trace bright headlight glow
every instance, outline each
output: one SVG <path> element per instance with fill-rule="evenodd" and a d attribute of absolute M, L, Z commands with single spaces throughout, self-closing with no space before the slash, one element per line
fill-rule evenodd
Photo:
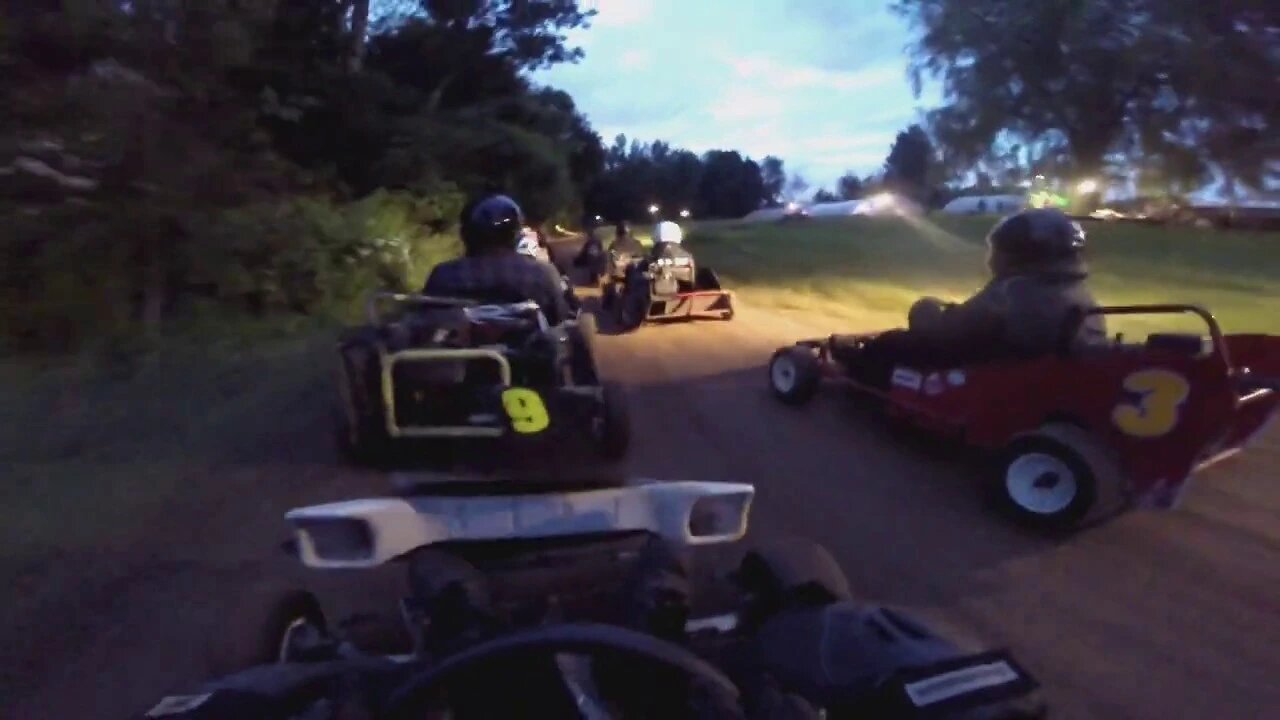
<path fill-rule="evenodd" d="M 689 210 L 688 209 L 684 209 L 680 211 L 680 217 L 684 218 L 688 218 L 691 214 Z"/>
<path fill-rule="evenodd" d="M 1086 179 L 1081 181 L 1077 186 L 1077 191 L 1086 194 L 1095 192 L 1098 187 L 1097 181 L 1093 179 Z"/>
<path fill-rule="evenodd" d="M 887 207 L 892 205 L 896 201 L 892 193 L 884 192 L 871 196 L 870 201 L 874 207 Z"/>
<path fill-rule="evenodd" d="M 660 209 L 658 205 L 654 204 L 649 206 L 648 210 L 650 214 L 657 214 Z"/>

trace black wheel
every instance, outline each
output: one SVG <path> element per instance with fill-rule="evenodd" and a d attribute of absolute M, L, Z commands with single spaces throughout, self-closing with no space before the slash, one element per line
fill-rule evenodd
<path fill-rule="evenodd" d="M 1003 451 L 991 484 L 994 497 L 1001 507 L 1019 522 L 1041 529 L 1065 529 L 1075 525 L 1087 515 L 1096 502 L 1098 490 L 1097 475 L 1087 459 L 1088 452 L 1074 436 L 1047 432 L 1043 429 L 1016 439 Z M 1074 435 L 1083 437 L 1083 430 Z"/>
<path fill-rule="evenodd" d="M 243 595 L 231 612 L 220 614 L 218 624 L 209 638 L 208 661 L 210 672 L 218 676 L 234 673 L 254 666 L 296 660 L 325 641 L 329 636 L 327 623 L 317 598 L 305 590 L 266 587 Z"/>
<path fill-rule="evenodd" d="M 817 358 L 812 350 L 806 347 L 798 345 L 777 350 L 769 363 L 769 374 L 770 386 L 774 394 L 786 404 L 801 405 L 810 400 L 816 392 L 820 379 L 820 370 Z"/>
<path fill-rule="evenodd" d="M 728 306 L 721 318 L 726 321 L 730 321 L 734 319 L 735 315 L 735 311 L 732 298 L 731 297 L 726 299 Z"/>
<path fill-rule="evenodd" d="M 639 328 L 643 323 L 648 313 L 650 298 L 647 288 L 641 288 L 628 283 L 617 300 L 615 317 L 618 329 L 623 332 L 630 332 Z"/>
<path fill-rule="evenodd" d="M 570 330 L 570 370 L 573 384 L 579 386 L 594 386 L 600 383 L 598 369 L 595 359 L 595 341 L 598 331 L 595 316 L 585 312 L 579 316 L 576 327 Z"/>
<path fill-rule="evenodd" d="M 733 576 L 734 582 L 748 599 L 744 622 L 747 626 L 762 622 L 784 608 L 799 605 L 818 605 L 854 599 L 848 579 L 835 559 L 825 547 L 806 539 L 794 539 L 774 543 L 751 550 L 744 557 Z"/>
<path fill-rule="evenodd" d="M 601 456 L 610 461 L 621 460 L 628 452 L 631 436 L 630 420 L 625 395 L 621 387 L 615 383 L 605 382 L 602 388 L 602 407 L 595 431 L 595 438 Z"/>
<path fill-rule="evenodd" d="M 359 400 L 359 396 L 368 396 L 368 393 L 356 393 L 352 383 L 365 379 L 357 376 L 346 353 L 347 347 L 340 349 L 339 375 L 337 380 L 339 388 L 339 404 L 334 413 L 335 439 L 340 457 L 353 464 L 362 465 L 376 464 L 386 453 L 389 443 L 383 418 L 378 414 L 379 405 L 369 408 Z"/>
<path fill-rule="evenodd" d="M 617 301 L 618 293 L 616 283 L 611 280 L 604 285 L 602 292 L 602 307 L 606 310 L 611 310 Z"/>

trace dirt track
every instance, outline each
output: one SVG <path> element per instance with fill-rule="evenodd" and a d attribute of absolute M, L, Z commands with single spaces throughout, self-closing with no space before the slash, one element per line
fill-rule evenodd
<path fill-rule="evenodd" d="M 832 329 L 750 307 L 748 296 L 735 321 L 645 327 L 632 336 L 601 339 L 605 373 L 628 384 L 636 433 L 630 465 L 634 475 L 659 478 L 747 481 L 758 486 L 751 536 L 756 541 L 803 534 L 831 548 L 860 592 L 885 602 L 911 607 L 960 631 L 1012 647 L 1043 680 L 1058 718 L 1274 718 L 1280 703 L 1280 486 L 1270 471 L 1280 463 L 1274 432 L 1265 445 L 1200 477 L 1179 512 L 1132 515 L 1061 543 L 1028 536 L 995 519 L 980 501 L 968 470 L 899 443 L 833 396 L 799 412 L 776 403 L 766 393 L 763 365 L 776 345 Z M 279 515 L 292 505 L 379 491 L 382 478 L 335 469 L 323 411 L 281 426 L 262 451 L 230 462 L 214 476 L 193 479 L 225 486 L 218 503 L 196 502 L 155 523 L 151 537 L 89 558 L 68 558 L 73 578 L 81 565 L 83 580 L 49 590 L 50 603 L 18 643 L 41 639 L 44 647 L 11 647 L 0 656 L 9 691 L 0 715 L 16 719 L 121 717 L 192 677 L 206 633 L 216 631 L 217 609 L 270 572 L 286 572 L 290 565 L 273 550 L 284 530 Z M 318 578 L 327 597 L 354 602 L 370 588 L 338 574 Z M 323 407 L 325 387 L 300 406 Z"/>

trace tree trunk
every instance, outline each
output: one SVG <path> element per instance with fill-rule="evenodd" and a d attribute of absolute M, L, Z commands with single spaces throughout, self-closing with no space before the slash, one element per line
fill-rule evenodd
<path fill-rule="evenodd" d="M 370 0 L 351 0 L 352 9 L 351 22 L 351 43 L 348 59 L 348 67 L 351 72 L 361 72 L 365 52 L 369 18 Z"/>

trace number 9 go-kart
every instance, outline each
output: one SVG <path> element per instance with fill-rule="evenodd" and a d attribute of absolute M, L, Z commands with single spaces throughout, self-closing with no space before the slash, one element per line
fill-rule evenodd
<path fill-rule="evenodd" d="M 779 349 L 770 361 L 769 376 L 774 394 L 789 405 L 806 403 L 824 378 L 850 386 L 858 395 L 878 398 L 890 418 L 998 457 L 991 484 L 997 501 L 1017 518 L 1046 528 L 1077 525 L 1098 506 L 1101 492 L 1113 493 L 1123 507 L 1174 508 L 1193 473 L 1234 454 L 1260 433 L 1280 403 L 1280 337 L 1261 335 L 1223 335 L 1211 313 L 1189 304 L 1100 308 L 1087 314 L 1120 315 L 1191 313 L 1205 320 L 1210 335 L 1157 333 L 1138 344 L 1126 343 L 1122 335 L 1100 347 L 1069 347 L 1085 314 L 1075 314 L 1064 326 L 1062 350 L 1054 356 L 946 368 L 896 367 L 887 393 L 848 378 L 844 358 L 852 358 L 873 335 L 836 335 Z"/>
<path fill-rule="evenodd" d="M 722 288 L 718 277 L 711 268 L 696 267 L 691 257 L 676 258 L 637 258 L 624 268 L 622 281 L 609 280 L 601 291 L 604 309 L 612 312 L 617 328 L 625 332 L 635 330 L 646 321 L 708 317 L 730 320 L 734 317 L 733 297 L 731 292 Z"/>
<path fill-rule="evenodd" d="M 741 484 L 674 482 L 587 488 L 549 493 L 500 492 L 472 496 L 418 486 L 407 494 L 294 509 L 285 515 L 294 532 L 289 548 L 307 566 L 318 569 L 371 570 L 393 561 L 406 569 L 407 581 L 397 614 L 364 613 L 330 624 L 316 595 L 270 581 L 238 598 L 206 648 L 213 671 L 228 674 L 186 694 L 165 698 L 147 717 L 468 718 L 692 718 L 726 720 L 787 717 L 989 719 L 1044 717 L 1036 681 L 1004 651 L 971 652 L 894 610 L 856 602 L 835 559 L 819 546 L 797 541 L 750 551 L 729 578 L 706 578 L 727 590 L 718 615 L 696 616 L 691 554 L 699 547 L 735 542 L 745 534 L 754 488 Z M 778 716 L 780 698 L 805 713 Z"/>
<path fill-rule="evenodd" d="M 339 342 L 341 399 L 340 444 L 349 457 L 359 462 L 379 465 L 428 466 L 476 460 L 507 464 L 569 448 L 580 448 L 584 439 L 606 460 L 619 460 L 627 451 L 630 434 L 624 395 L 618 387 L 600 380 L 593 351 L 595 319 L 587 314 L 551 328 L 535 302 L 483 305 L 468 301 L 408 294 L 377 293 L 367 301 L 368 324 L 345 332 Z"/>

